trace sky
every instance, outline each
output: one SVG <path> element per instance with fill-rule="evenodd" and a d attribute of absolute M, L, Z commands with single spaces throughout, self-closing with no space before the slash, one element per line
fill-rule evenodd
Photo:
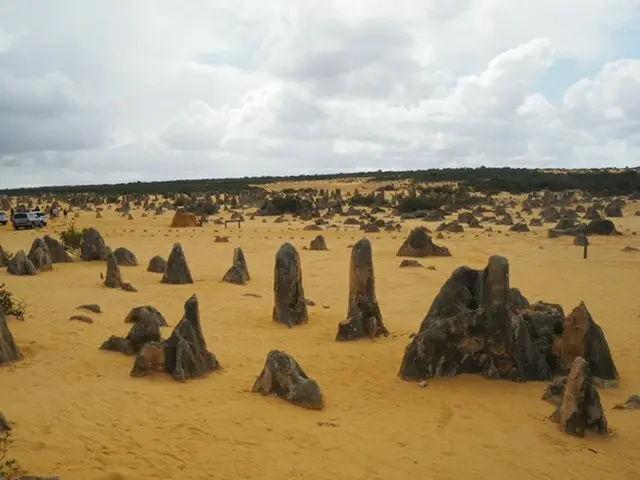
<path fill-rule="evenodd" d="M 1 0 L 0 5 L 0 188 L 197 178 L 208 178 L 479 166 L 509 166 L 577 168 L 640 166 L 640 0 L 366 0 L 132 0 Z"/>

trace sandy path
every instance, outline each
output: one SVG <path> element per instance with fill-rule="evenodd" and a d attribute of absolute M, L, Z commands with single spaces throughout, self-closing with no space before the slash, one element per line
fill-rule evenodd
<path fill-rule="evenodd" d="M 640 476 L 640 413 L 610 410 L 613 404 L 640 390 L 640 255 L 619 252 L 626 244 L 640 248 L 640 237 L 594 238 L 587 262 L 570 238 L 548 240 L 542 228 L 535 234 L 478 234 L 472 230 L 439 242 L 449 247 L 454 257 L 423 260 L 438 269 L 399 269 L 395 253 L 413 223 L 405 222 L 403 232 L 372 234 L 379 303 L 391 337 L 373 342 L 334 343 L 337 324 L 346 315 L 349 245 L 362 236 L 359 232 L 324 232 L 330 252 L 302 251 L 316 232 L 286 231 L 291 226 L 247 221 L 240 232 L 230 226 L 231 244 L 213 243 L 214 228 L 169 230 L 170 215 L 127 221 L 108 211 L 100 221 L 83 212 L 78 226 L 96 225 L 112 248 L 124 246 L 134 250 L 143 266 L 122 268 L 124 278 L 139 289 L 139 294 L 103 289 L 99 277 L 105 266 L 97 262 L 55 266 L 55 270 L 32 278 L 10 276 L 0 271 L 0 280 L 28 303 L 27 321 L 10 320 L 10 326 L 27 359 L 13 367 L 0 369 L 0 409 L 15 426 L 13 454 L 33 473 L 57 473 L 65 479 L 239 479 L 459 479 L 463 478 L 530 479 L 634 479 Z M 600 391 L 615 438 L 570 438 L 545 419 L 554 408 L 540 399 L 543 383 L 518 384 L 472 377 L 432 380 L 425 390 L 395 377 L 409 334 L 417 329 L 435 294 L 454 268 L 463 264 L 481 268 L 492 253 L 504 254 L 511 260 L 511 281 L 531 300 L 558 302 L 568 311 L 582 299 L 604 329 L 622 378 L 621 389 Z M 156 306 L 173 326 L 180 318 L 184 301 L 194 292 L 199 295 L 205 339 L 226 370 L 182 385 L 162 375 L 134 380 L 127 375 L 134 359 L 97 349 L 110 334 L 125 335 L 129 327 L 122 322 L 130 308 L 148 303 Z M 270 348 L 287 350 L 320 383 L 327 405 L 323 412 L 307 411 L 278 400 L 249 393 Z M 290 330 L 271 323 L 274 252 L 287 239 L 301 252 L 305 293 L 318 304 L 310 309 L 310 324 Z M 147 261 L 155 254 L 166 256 L 177 239 L 182 243 L 196 282 L 189 286 L 160 285 L 160 276 L 145 271 Z M 233 246 L 243 246 L 253 280 L 244 288 L 219 282 L 231 262 Z M 0 227 L 0 244 L 9 250 L 28 249 L 37 232 L 18 232 Z M 90 325 L 67 321 L 77 304 L 98 302 L 105 311 Z M 615 221 L 620 226 L 640 232 L 640 216 Z M 263 298 L 246 297 L 244 293 L 259 293 Z"/>

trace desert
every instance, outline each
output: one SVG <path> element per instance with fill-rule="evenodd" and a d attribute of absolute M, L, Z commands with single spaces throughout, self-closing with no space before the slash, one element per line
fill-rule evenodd
<path fill-rule="evenodd" d="M 36 269 L 35 275 L 0 272 L 0 284 L 24 310 L 24 319 L 6 312 L 6 323 L 22 357 L 0 367 L 0 411 L 11 428 L 10 454 L 28 474 L 56 475 L 63 479 L 234 478 L 380 479 L 421 477 L 448 480 L 468 477 L 525 478 L 635 478 L 639 469 L 640 416 L 630 408 L 614 408 L 640 392 L 640 376 L 637 367 L 640 334 L 639 267 L 640 198 L 636 195 L 597 196 L 580 191 L 485 194 L 456 185 L 417 183 L 409 179 L 380 182 L 358 177 L 347 179 L 281 181 L 234 193 L 89 195 L 58 194 L 6 197 L 3 208 L 50 208 L 55 201 L 68 212 L 33 230 L 0 227 L 0 244 L 8 262 L 22 249 Z M 425 316 L 454 272 L 464 265 L 488 287 L 473 293 L 499 303 L 500 294 L 490 279 L 494 263 L 509 286 L 517 289 L 527 303 L 507 308 L 531 329 L 535 301 L 560 306 L 566 331 L 576 312 L 587 312 L 603 333 L 589 345 L 545 345 L 549 356 L 559 348 L 557 369 L 521 367 L 520 354 L 496 355 L 486 369 L 476 357 L 471 368 L 462 359 L 436 355 L 444 340 L 420 340 L 423 330 L 448 315 Z M 578 436 L 552 420 L 555 406 L 542 398 L 562 369 L 564 375 L 595 376 L 591 387 L 606 421 Z M 48 250 L 45 234 L 63 244 L 64 232 L 95 228 L 104 245 L 85 232 L 83 241 L 93 247 L 63 248 L 69 259 L 49 263 L 34 250 Z M 439 199 L 440 207 L 401 213 L 398 207 L 409 198 Z M 586 228 L 597 218 L 614 223 L 616 232 L 604 232 Z M 307 403 L 294 401 L 304 386 L 312 389 Z M 412 346 L 431 359 L 405 358 Z M 198 330 L 207 345 L 198 345 Z"/>

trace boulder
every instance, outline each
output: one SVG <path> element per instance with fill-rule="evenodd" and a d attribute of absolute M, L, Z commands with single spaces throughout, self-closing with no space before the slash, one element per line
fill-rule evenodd
<path fill-rule="evenodd" d="M 385 327 L 375 293 L 375 279 L 373 266 L 371 242 L 364 237 L 354 245 L 351 252 L 349 294 L 347 318 L 339 324 L 336 340 L 341 341 L 355 340 L 364 337 L 373 339 L 381 335 L 388 336 L 389 332 Z"/>
<path fill-rule="evenodd" d="M 44 235 L 44 240 L 50 251 L 51 257 L 53 263 L 69 263 L 73 262 L 73 259 L 60 242 L 56 239 L 48 235 Z"/>
<path fill-rule="evenodd" d="M 252 391 L 264 395 L 274 395 L 295 405 L 310 409 L 319 410 L 324 409 L 324 400 L 318 384 L 315 380 L 309 378 L 293 357 L 282 351 L 273 350 L 268 353 L 265 366 L 252 387 Z"/>
<path fill-rule="evenodd" d="M 222 281 L 234 284 L 243 285 L 247 283 L 250 279 L 250 278 L 246 261 L 242 248 L 238 247 L 234 249 L 233 264 L 223 277 Z"/>
<path fill-rule="evenodd" d="M 189 267 L 186 260 L 186 257 L 180 243 L 175 243 L 169 256 L 161 283 L 174 284 L 189 284 L 194 283 Z"/>
<path fill-rule="evenodd" d="M 121 352 L 127 355 L 134 355 L 138 353 L 147 342 L 160 342 L 162 339 L 159 327 L 156 323 L 149 322 L 147 323 L 139 322 L 134 323 L 126 337 L 112 336 L 101 345 L 100 349 L 105 350 Z"/>
<path fill-rule="evenodd" d="M 410 268 L 423 267 L 423 265 L 419 262 L 415 260 L 407 259 L 403 259 L 398 267 L 403 268 Z"/>
<path fill-rule="evenodd" d="M 137 258 L 134 253 L 124 247 L 120 247 L 113 251 L 114 258 L 115 256 L 116 261 L 119 266 L 137 266 L 138 262 Z"/>
<path fill-rule="evenodd" d="M 84 237 L 81 248 L 81 254 L 80 256 L 83 261 L 103 261 L 107 259 L 108 254 L 108 250 L 104 240 L 98 231 L 91 226 L 87 231 Z"/>
<path fill-rule="evenodd" d="M 308 322 L 308 315 L 302 282 L 302 275 L 300 258 L 298 253 L 294 246 L 287 242 L 281 246 L 276 254 L 274 276 L 274 306 L 272 316 L 273 321 L 284 324 L 289 327 L 304 324 Z"/>
<path fill-rule="evenodd" d="M 175 211 L 175 213 L 170 226 L 173 228 L 198 227 L 200 224 L 196 215 L 195 214 L 186 212 L 182 210 Z"/>
<path fill-rule="evenodd" d="M 150 259 L 147 269 L 148 272 L 157 273 L 164 273 L 166 268 L 166 261 L 160 256 L 157 255 Z"/>
<path fill-rule="evenodd" d="M 324 250 L 328 250 L 325 239 L 322 235 L 317 235 L 310 243 L 309 250 L 320 251 Z"/>
<path fill-rule="evenodd" d="M 154 307 L 150 305 L 144 305 L 142 306 L 134 307 L 127 315 L 125 319 L 125 323 L 149 323 L 154 324 L 160 327 L 165 327 L 169 326 L 163 315 Z"/>
<path fill-rule="evenodd" d="M 15 342 L 14 338 L 10 330 L 2 307 L 0 305 L 0 365 L 3 365 L 17 361 L 22 360 L 23 356 L 19 348 Z"/>
<path fill-rule="evenodd" d="M 594 219 L 589 222 L 586 227 L 586 233 L 589 235 L 614 235 L 618 233 L 614 224 L 612 221 L 605 219 Z"/>
<path fill-rule="evenodd" d="M 122 288 L 123 285 L 123 281 L 119 266 L 113 253 L 109 251 L 107 258 L 107 270 L 106 275 L 104 281 L 104 285 L 109 288 Z"/>
<path fill-rule="evenodd" d="M 29 260 L 27 256 L 23 250 L 19 250 L 7 263 L 7 272 L 12 275 L 22 276 L 31 275 L 37 275 L 38 272 L 34 264 Z"/>
<path fill-rule="evenodd" d="M 417 257 L 440 256 L 451 256 L 450 252 L 446 247 L 442 247 L 434 244 L 430 236 L 426 227 L 418 227 L 413 229 L 399 249 L 396 255 L 402 257 Z"/>
<path fill-rule="evenodd" d="M 33 264 L 38 271 L 49 271 L 53 269 L 52 255 L 45 241 L 41 238 L 36 238 L 33 243 L 27 257 Z"/>

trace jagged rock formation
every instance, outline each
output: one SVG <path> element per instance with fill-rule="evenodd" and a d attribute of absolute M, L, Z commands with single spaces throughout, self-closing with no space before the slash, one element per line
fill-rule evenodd
<path fill-rule="evenodd" d="M 134 323 L 126 337 L 119 337 L 114 335 L 104 342 L 100 348 L 102 350 L 117 351 L 129 355 L 134 355 L 138 353 L 146 343 L 153 342 L 158 342 L 162 341 L 161 333 L 158 324 L 151 322 L 144 323 L 142 322 Z"/>
<path fill-rule="evenodd" d="M 349 294 L 347 319 L 339 324 L 336 340 L 341 341 L 355 340 L 359 338 L 366 337 L 373 339 L 381 335 L 387 336 L 389 333 L 384 324 L 375 293 L 375 278 L 374 274 L 371 242 L 364 237 L 354 245 L 351 252 Z"/>
<path fill-rule="evenodd" d="M 477 373 L 493 379 L 501 378 L 520 381 L 533 380 L 548 380 L 558 367 L 557 345 L 562 334 L 564 315 L 560 306 L 540 302 L 532 305 L 515 289 L 509 287 L 509 264 L 506 258 L 492 255 L 485 270 L 475 270 L 465 266 L 457 268 L 440 290 L 414 338 L 406 348 L 399 374 L 405 380 L 421 380 L 437 376 L 453 376 L 463 373 Z"/>
<path fill-rule="evenodd" d="M 52 263 L 69 263 L 73 262 L 73 258 L 69 254 L 61 243 L 56 239 L 48 235 L 44 235 L 44 241 L 48 247 L 51 255 Z"/>
<path fill-rule="evenodd" d="M 108 251 L 104 240 L 98 231 L 94 228 L 90 227 L 84 237 L 81 248 L 81 254 L 80 256 L 83 261 L 103 261 L 107 259 Z"/>
<path fill-rule="evenodd" d="M 0 365 L 4 365 L 13 362 L 18 361 L 23 359 L 23 356 L 19 348 L 15 342 L 14 338 L 10 330 L 2 307 L 0 305 Z"/>
<path fill-rule="evenodd" d="M 175 243 L 169 256 L 161 283 L 174 284 L 189 284 L 194 283 L 186 259 L 185 255 L 180 243 Z"/>
<path fill-rule="evenodd" d="M 137 266 L 138 262 L 137 258 L 134 253 L 124 247 L 120 247 L 113 251 L 114 256 L 118 265 L 123 266 Z"/>
<path fill-rule="evenodd" d="M 171 227 L 172 228 L 196 227 L 200 225 L 197 217 L 195 214 L 186 212 L 181 210 L 176 211 L 172 220 Z"/>
<path fill-rule="evenodd" d="M 310 243 L 309 250 L 320 251 L 324 250 L 328 250 L 325 239 L 322 235 L 317 235 Z"/>
<path fill-rule="evenodd" d="M 36 238 L 33 242 L 27 257 L 33 264 L 38 271 L 49 271 L 53 269 L 52 255 L 45 241 L 41 238 Z"/>
<path fill-rule="evenodd" d="M 150 342 L 143 346 L 137 356 L 130 374 L 133 377 L 140 377 L 150 375 L 157 372 L 165 371 L 166 366 L 165 359 L 164 342 Z"/>
<path fill-rule="evenodd" d="M 127 315 L 125 319 L 125 323 L 149 323 L 154 324 L 160 327 L 164 327 L 169 326 L 163 315 L 154 307 L 150 305 L 145 305 L 143 306 L 134 307 Z"/>
<path fill-rule="evenodd" d="M 450 251 L 445 247 L 435 245 L 429 235 L 426 227 L 418 227 L 412 230 L 396 254 L 397 256 L 412 257 L 443 256 L 451 256 Z"/>
<path fill-rule="evenodd" d="M 29 275 L 36 275 L 38 272 L 36 268 L 32 262 L 27 258 L 27 256 L 23 250 L 19 250 L 7 263 L 7 270 L 9 274 L 20 276 Z"/>
<path fill-rule="evenodd" d="M 117 262 L 115 257 L 113 253 L 109 251 L 107 258 L 107 270 L 104 282 L 104 285 L 109 288 L 122 288 L 123 284 L 122 276 Z"/>
<path fill-rule="evenodd" d="M 248 269 L 242 248 L 238 247 L 234 249 L 233 264 L 223 277 L 222 281 L 240 285 L 245 285 L 250 280 L 250 276 L 248 272 Z"/>
<path fill-rule="evenodd" d="M 309 378 L 294 358 L 282 351 L 273 350 L 268 353 L 265 365 L 253 386 L 252 391 L 264 395 L 274 395 L 296 405 L 309 409 L 320 410 L 324 408 L 324 401 L 319 386 L 315 380 Z"/>
<path fill-rule="evenodd" d="M 287 242 L 281 246 L 276 255 L 275 261 L 274 282 L 274 299 L 275 301 L 272 315 L 273 321 L 281 323 L 289 327 L 304 324 L 308 322 L 308 315 L 302 282 L 302 275 L 300 257 L 294 246 Z"/>
<path fill-rule="evenodd" d="M 604 435 L 608 433 L 608 425 L 601 402 L 599 393 L 592 378 L 588 363 L 583 357 L 576 357 L 573 362 L 568 376 L 558 378 L 547 387 L 544 396 L 542 397 L 558 407 L 551 417 L 552 421 L 559 423 L 562 429 L 570 434 L 582 437 L 589 430 L 599 434 Z"/>
<path fill-rule="evenodd" d="M 166 268 L 166 261 L 160 256 L 154 256 L 149 262 L 147 269 L 147 272 L 158 273 L 164 273 Z"/>
<path fill-rule="evenodd" d="M 594 321 L 585 304 L 581 302 L 566 318 L 562 335 L 561 366 L 564 371 L 569 370 L 578 356 L 588 362 L 590 374 L 600 383 L 604 386 L 616 386 L 619 381 L 619 375 L 603 331 Z"/>

